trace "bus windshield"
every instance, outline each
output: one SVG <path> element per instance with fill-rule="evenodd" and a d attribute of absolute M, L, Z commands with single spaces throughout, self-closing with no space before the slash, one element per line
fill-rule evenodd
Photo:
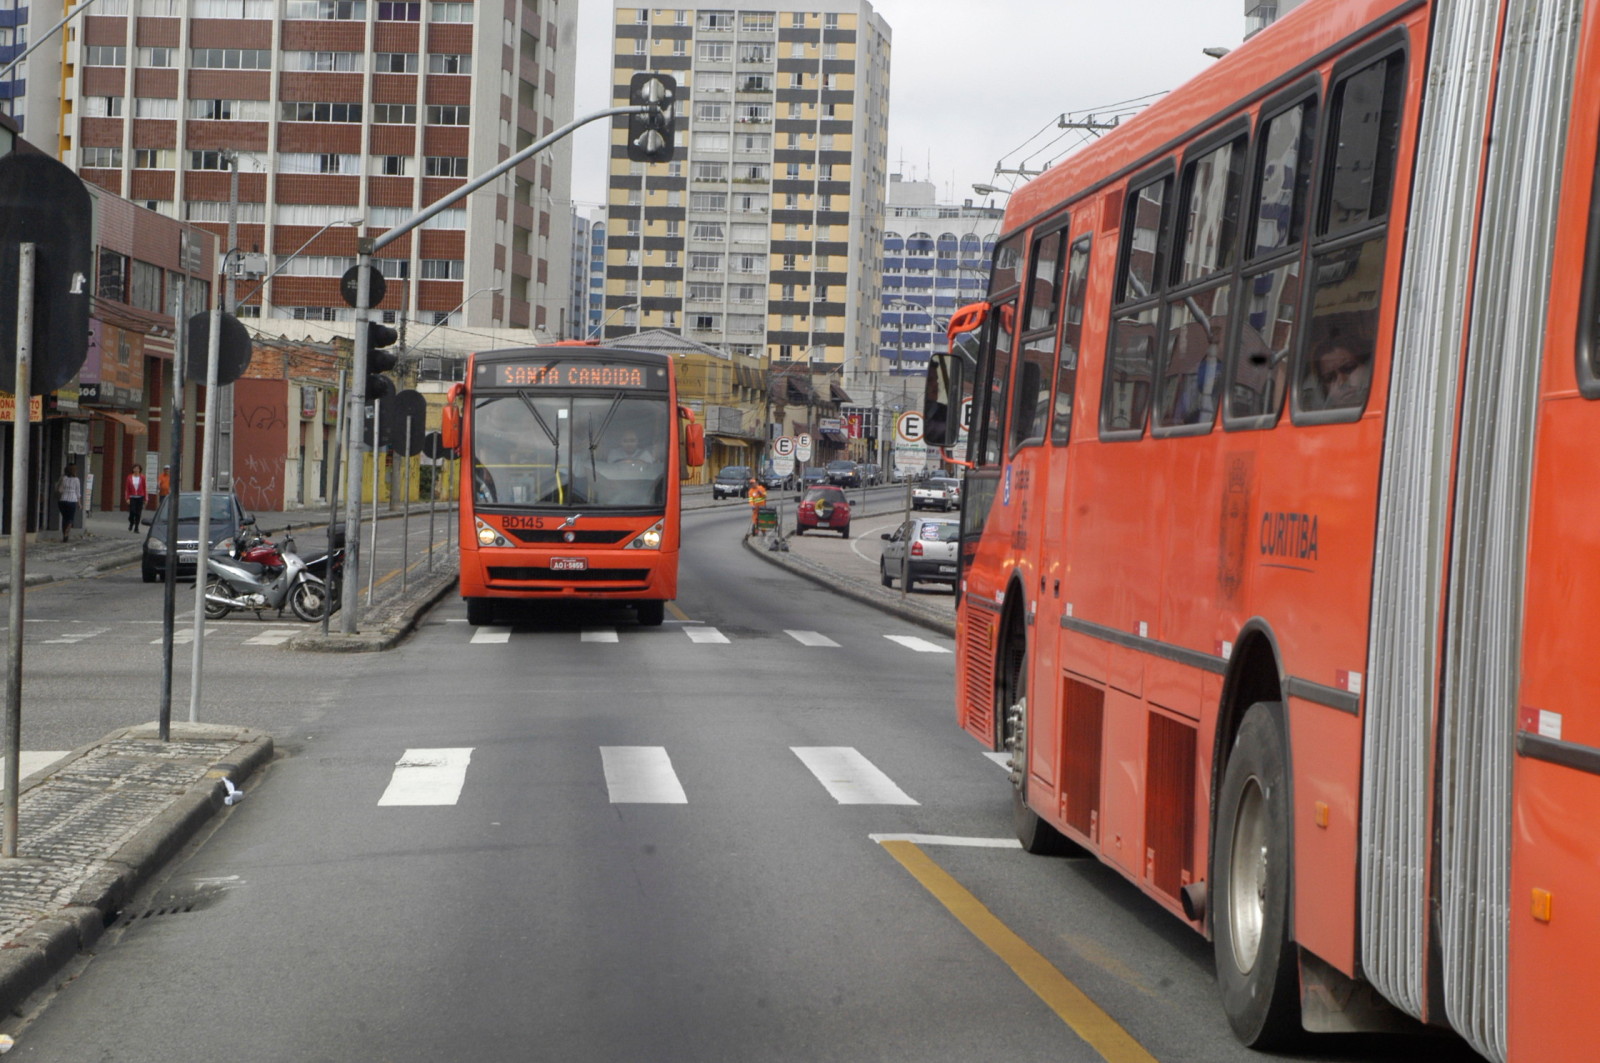
<path fill-rule="evenodd" d="M 524 390 L 479 398 L 474 409 L 471 446 L 475 496 L 479 504 L 547 508 L 663 506 L 665 502 L 670 417 L 667 402 L 662 398 L 612 394 L 574 396 Z"/>

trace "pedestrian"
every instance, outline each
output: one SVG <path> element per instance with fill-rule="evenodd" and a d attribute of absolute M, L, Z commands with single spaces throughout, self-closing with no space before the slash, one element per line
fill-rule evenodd
<path fill-rule="evenodd" d="M 142 465 L 135 463 L 125 481 L 124 493 L 129 515 L 129 532 L 138 532 L 140 519 L 148 493 L 148 485 L 142 470 Z"/>
<path fill-rule="evenodd" d="M 171 486 L 170 481 L 170 465 L 164 465 L 158 479 L 158 492 L 160 497 L 164 498 L 169 495 Z"/>
<path fill-rule="evenodd" d="M 750 478 L 747 495 L 747 499 L 751 509 L 751 534 L 757 533 L 759 529 L 759 516 L 761 509 L 767 501 L 767 494 L 765 489 L 758 479 Z"/>
<path fill-rule="evenodd" d="M 58 505 L 62 520 L 62 543 L 68 542 L 70 528 L 75 523 L 79 506 L 82 501 L 82 483 L 78 477 L 75 464 L 69 463 L 57 483 Z"/>

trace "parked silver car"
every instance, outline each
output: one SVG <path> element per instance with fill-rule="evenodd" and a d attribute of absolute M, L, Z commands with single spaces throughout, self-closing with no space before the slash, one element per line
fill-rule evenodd
<path fill-rule="evenodd" d="M 913 517 L 906 520 L 892 533 L 885 533 L 880 537 L 885 541 L 880 558 L 880 581 L 887 588 L 904 575 L 906 590 L 913 590 L 916 583 L 942 583 L 954 587 L 958 574 L 959 522 L 948 518 Z"/>
<path fill-rule="evenodd" d="M 960 481 L 950 477 L 930 477 L 914 488 L 912 496 L 912 509 L 936 508 L 942 511 L 958 508 L 960 504 Z"/>

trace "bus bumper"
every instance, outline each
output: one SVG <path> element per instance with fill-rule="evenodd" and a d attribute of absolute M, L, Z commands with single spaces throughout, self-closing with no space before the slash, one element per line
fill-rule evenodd
<path fill-rule="evenodd" d="M 461 597 L 533 601 L 561 599 L 607 601 L 671 600 L 676 596 L 677 551 L 618 550 L 564 555 L 516 550 L 463 550 L 459 578 Z M 585 567 L 578 569 L 559 567 L 560 563 L 579 556 Z"/>

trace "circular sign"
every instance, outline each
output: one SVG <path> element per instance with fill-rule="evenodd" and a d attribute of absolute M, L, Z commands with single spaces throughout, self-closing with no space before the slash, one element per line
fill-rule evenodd
<path fill-rule="evenodd" d="M 924 426 L 923 415 L 918 411 L 907 411 L 900 414 L 896 422 L 896 438 L 902 441 L 910 443 L 920 443 L 924 437 Z"/>
<path fill-rule="evenodd" d="M 796 439 L 795 457 L 802 462 L 807 462 L 811 460 L 813 452 L 812 437 L 807 433 L 801 433 Z"/>
<path fill-rule="evenodd" d="M 357 303 L 360 265 L 348 268 L 341 277 L 340 286 L 341 294 L 346 304 L 354 308 L 359 308 Z M 369 264 L 369 307 L 375 307 L 382 303 L 386 289 L 385 279 L 376 266 Z"/>
<path fill-rule="evenodd" d="M 773 440 L 773 453 L 779 458 L 792 458 L 796 450 L 796 440 L 790 436 L 782 436 Z"/>

